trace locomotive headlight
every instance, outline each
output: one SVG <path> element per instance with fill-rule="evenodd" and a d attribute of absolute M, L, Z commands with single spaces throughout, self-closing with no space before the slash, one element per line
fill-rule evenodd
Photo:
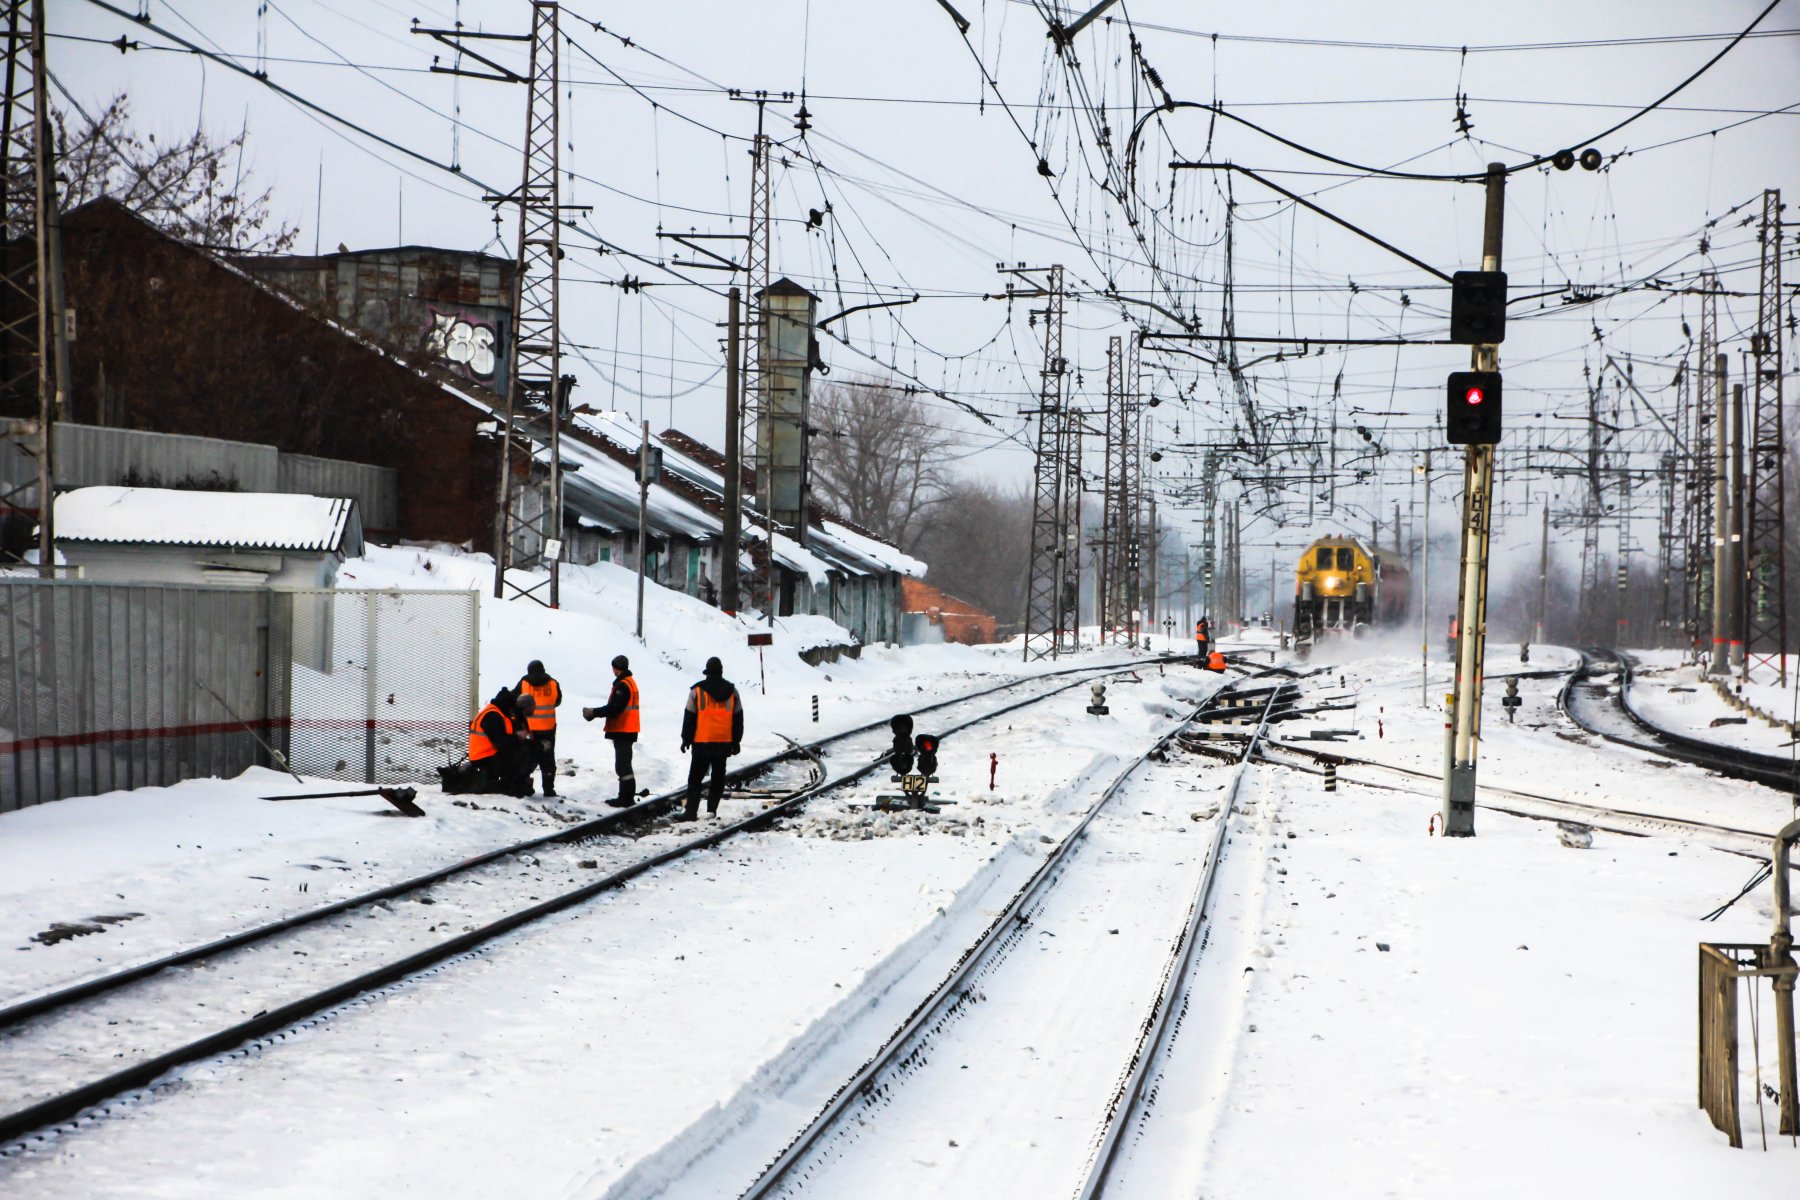
<path fill-rule="evenodd" d="M 1335 588 L 1339 586 L 1341 580 L 1336 576 L 1329 576 L 1325 578 L 1324 583 L 1327 588 Z"/>

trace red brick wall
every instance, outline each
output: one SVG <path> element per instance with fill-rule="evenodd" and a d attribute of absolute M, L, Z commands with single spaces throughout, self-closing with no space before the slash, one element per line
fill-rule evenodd
<path fill-rule="evenodd" d="M 943 625 L 946 641 L 970 645 L 990 644 L 996 640 L 996 617 L 973 605 L 920 580 L 902 578 L 902 611 L 908 613 L 927 613 L 936 608 L 935 623 Z"/>
<path fill-rule="evenodd" d="M 415 372 L 240 276 L 208 255 L 161 235 L 117 204 L 101 201 L 65 218 L 64 251 L 69 301 L 77 313 L 70 420 L 143 430 L 260 442 L 291 452 L 390 466 L 399 471 L 399 536 L 490 546 L 497 466 L 495 442 L 477 435 L 477 425 L 492 418 Z"/>

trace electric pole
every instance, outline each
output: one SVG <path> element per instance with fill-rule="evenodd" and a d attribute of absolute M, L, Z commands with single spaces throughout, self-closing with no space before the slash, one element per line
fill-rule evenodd
<path fill-rule="evenodd" d="M 1752 339 L 1754 404 L 1750 438 L 1749 516 L 1747 546 L 1748 570 L 1746 675 L 1759 666 L 1774 665 L 1781 687 L 1787 683 L 1786 658 L 1788 627 L 1784 542 L 1785 518 L 1785 469 L 1782 366 L 1781 203 L 1779 190 L 1765 190 L 1759 237 L 1761 249 L 1757 327 Z"/>
<path fill-rule="evenodd" d="M 1061 646 L 1064 612 L 1065 557 L 1068 552 L 1066 518 L 1067 510 L 1064 438 L 1066 421 L 1064 398 L 1067 365 L 1063 353 L 1064 297 L 1064 268 L 1059 264 L 1046 268 L 1015 267 L 1002 272 L 1028 281 L 1029 290 L 1008 285 L 1008 298 L 1044 298 L 1046 305 L 1040 312 L 1044 318 L 1044 353 L 1037 407 L 1038 431 L 1034 468 L 1032 521 L 1023 636 L 1024 661 L 1057 656 Z M 1041 284 L 1031 277 L 1045 275 Z"/>
<path fill-rule="evenodd" d="M 63 298 L 53 140 L 50 131 L 43 0 L 13 0 L 5 6 L 6 62 L 0 108 L 0 219 L 4 224 L 4 242 L 22 250 L 29 239 L 32 253 L 8 254 L 0 281 L 0 307 L 6 314 L 0 333 L 0 393 L 11 393 L 22 408 L 34 406 L 38 416 L 12 436 L 22 451 L 37 458 L 36 478 L 0 496 L 6 508 L 21 508 L 24 492 L 35 489 L 35 514 L 38 526 L 38 573 L 45 578 L 55 577 L 54 496 L 55 423 L 64 413 L 69 374 L 66 306 Z"/>
<path fill-rule="evenodd" d="M 495 521 L 495 597 L 505 599 L 509 586 L 515 594 L 558 608 L 563 537 L 563 499 L 560 439 L 574 377 L 561 374 L 559 317 L 562 213 L 565 207 L 559 203 L 559 5 L 551 0 L 533 0 L 530 34 L 505 34 L 414 26 L 411 32 L 438 40 L 486 66 L 488 71 L 432 65 L 432 72 L 526 85 L 527 93 L 522 180 L 516 192 L 483 197 L 488 203 L 518 205 L 517 239 L 511 293 L 513 324 L 504 419 L 499 446 L 499 482 Z M 467 41 L 525 42 L 529 45 L 529 73 L 523 76 L 463 44 Z M 529 485 L 535 464 L 534 439 L 541 439 L 548 448 L 548 483 L 540 499 Z M 524 588 L 506 579 L 508 570 L 545 570 L 547 580 Z M 525 486 L 515 481 L 514 453 L 524 458 Z M 547 599 L 536 594 L 547 585 Z"/>
<path fill-rule="evenodd" d="M 721 549 L 719 606 L 726 614 L 735 615 L 739 604 L 739 561 L 741 552 L 742 502 L 743 476 L 741 458 L 742 442 L 740 434 L 741 408 L 741 291 L 736 286 L 729 288 L 727 300 L 726 389 L 725 403 L 723 528 Z"/>
<path fill-rule="evenodd" d="M 1469 444 L 1466 450 L 1459 606 L 1459 628 L 1451 769 L 1446 774 L 1443 820 L 1445 836 L 1473 836 L 1483 670 L 1491 509 L 1494 486 L 1495 449 L 1492 444 Z M 1487 168 L 1482 272 L 1500 272 L 1504 211 L 1505 167 L 1491 162 Z M 1498 343 L 1475 344 L 1470 352 L 1475 372 L 1496 373 L 1499 368 Z"/>

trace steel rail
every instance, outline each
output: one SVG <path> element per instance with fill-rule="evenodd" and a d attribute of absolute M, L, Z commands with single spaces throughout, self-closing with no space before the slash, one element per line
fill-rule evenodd
<path fill-rule="evenodd" d="M 1560 709 L 1579 727 L 1608 741 L 1700 767 L 1791 794 L 1800 794 L 1800 765 L 1777 757 L 1732 747 L 1668 730 L 1650 721 L 1631 704 L 1629 694 L 1634 667 L 1625 656 L 1608 647 L 1581 651 L 1583 660 L 1557 698 Z M 1616 665 L 1620 680 L 1616 698 L 1620 709 L 1633 724 L 1658 740 L 1655 744 L 1607 732 L 1578 717 L 1570 700 L 1572 691 L 1592 672 L 1595 660 L 1610 658 Z"/>
<path fill-rule="evenodd" d="M 1024 910 L 1058 872 L 1068 855 L 1079 843 L 1091 823 L 1145 761 L 1172 742 L 1207 705 L 1202 706 L 1176 723 L 1112 779 L 1081 820 L 1062 840 L 1018 890 L 1012 900 L 958 960 L 944 980 L 920 1002 L 892 1036 L 829 1099 L 814 1118 L 741 1194 L 739 1200 L 762 1200 L 771 1195 L 870 1086 L 901 1057 L 900 1051 L 935 1019 L 947 1001 L 961 994 L 965 984 L 1008 930 L 1021 919 Z"/>
<path fill-rule="evenodd" d="M 81 982 L 0 1008 L 0 1030 L 92 998 L 170 969 L 214 957 L 350 910 L 419 891 L 494 861 L 556 843 L 582 842 L 661 811 L 684 797 L 684 787 L 558 831 L 489 850 L 426 873 Z M 807 743 L 789 741 L 790 749 L 728 772 L 727 781 L 751 778 L 797 755 L 816 758 L 822 748 L 881 729 L 887 722 L 875 721 Z M 915 713 L 929 712 L 1056 676 L 1108 669 L 1095 663 L 1018 679 L 919 709 Z"/>
<path fill-rule="evenodd" d="M 1478 787 L 1478 793 L 1509 795 L 1535 802 L 1610 816 L 1653 822 L 1684 830 L 1744 837 L 1765 843 L 1773 834 L 1688 818 L 1594 804 L 1482 783 Z M 1267 757 L 1270 748 L 1321 761 L 1329 759 L 1339 764 L 1369 767 L 1441 783 L 1441 774 L 1303 746 L 1287 742 L 1277 742 L 1264 749 L 1264 761 L 1293 770 L 1306 770 L 1294 764 Z M 1479 800 L 1480 808 L 1532 819 L 1555 819 Z M 1363 783 L 1358 780 L 1343 780 L 1365 786 L 1383 786 Z M 1626 830 L 1609 830 L 1639 837 Z M 1422 792 L 1418 795 L 1436 795 Z"/>
<path fill-rule="evenodd" d="M 1230 824 L 1244 779 L 1255 761 L 1255 751 L 1267 733 L 1278 699 L 1291 698 L 1295 684 L 1280 684 L 1268 693 L 1258 724 L 1245 743 L 1221 808 L 1206 862 L 1160 992 L 1133 1055 L 1131 1070 L 1109 1107 L 1109 1117 L 1088 1176 L 1078 1196 L 1083 1200 L 1092 1200 L 1102 1194 L 1120 1157 L 1121 1138 L 1133 1119 L 1147 1107 L 1146 1092 L 1154 1065 L 1164 1059 L 1175 1032 L 1176 1002 L 1186 988 L 1202 941 L 1201 934 L 1208 919 L 1208 906 Z"/>
<path fill-rule="evenodd" d="M 71 1118 L 122 1093 L 148 1086 L 172 1068 L 220 1053 L 275 1032 L 454 957 L 473 951 L 502 935 L 618 887 L 636 876 L 741 833 L 773 822 L 820 795 L 858 781 L 887 765 L 886 754 L 837 778 L 819 781 L 788 799 L 734 823 L 629 864 L 604 877 L 458 935 L 164 1053 L 0 1117 L 0 1146 L 13 1143 L 36 1131 Z M 1076 674 L 1123 674 L 1141 669 L 1143 661 L 1127 664 L 1095 664 L 1045 673 L 914 710 L 926 713 L 1043 679 Z M 982 713 L 942 731 L 947 736 L 1067 692 L 1086 681 L 1077 679 L 1046 692 Z M 613 818 L 671 803 L 678 792 L 614 813 Z M 886 722 L 875 722 L 818 742 L 821 746 L 882 727 Z M 572 829 L 527 843 L 534 845 L 569 839 Z M 482 855 L 483 862 L 518 848 Z M 610 823 L 604 817 L 594 825 Z"/>

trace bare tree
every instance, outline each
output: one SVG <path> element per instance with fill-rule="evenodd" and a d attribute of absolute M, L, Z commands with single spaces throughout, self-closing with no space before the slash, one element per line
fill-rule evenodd
<path fill-rule="evenodd" d="M 226 250 L 280 253 L 292 247 L 298 228 L 270 220 L 269 205 L 272 189 L 255 190 L 245 165 L 246 131 L 219 142 L 201 128 L 180 141 L 160 144 L 154 134 L 138 133 L 132 126 L 129 99 L 119 93 L 94 117 L 83 111 L 74 119 L 58 108 L 52 111 L 61 207 L 67 211 L 103 196 L 113 198 L 180 240 Z"/>
<path fill-rule="evenodd" d="M 810 422 L 816 431 L 810 447 L 812 482 L 821 500 L 858 524 L 911 552 L 934 509 L 944 502 L 949 476 L 944 465 L 945 453 L 959 442 L 913 393 L 876 380 L 854 380 L 844 384 L 822 386 L 813 393 Z"/>
<path fill-rule="evenodd" d="M 949 482 L 942 505 L 917 542 L 915 552 L 929 564 L 928 580 L 935 586 L 994 614 L 1003 626 L 1017 626 L 1023 615 L 1031 526 L 1031 498 L 1023 488 L 1005 490 L 986 480 L 956 480 Z"/>

